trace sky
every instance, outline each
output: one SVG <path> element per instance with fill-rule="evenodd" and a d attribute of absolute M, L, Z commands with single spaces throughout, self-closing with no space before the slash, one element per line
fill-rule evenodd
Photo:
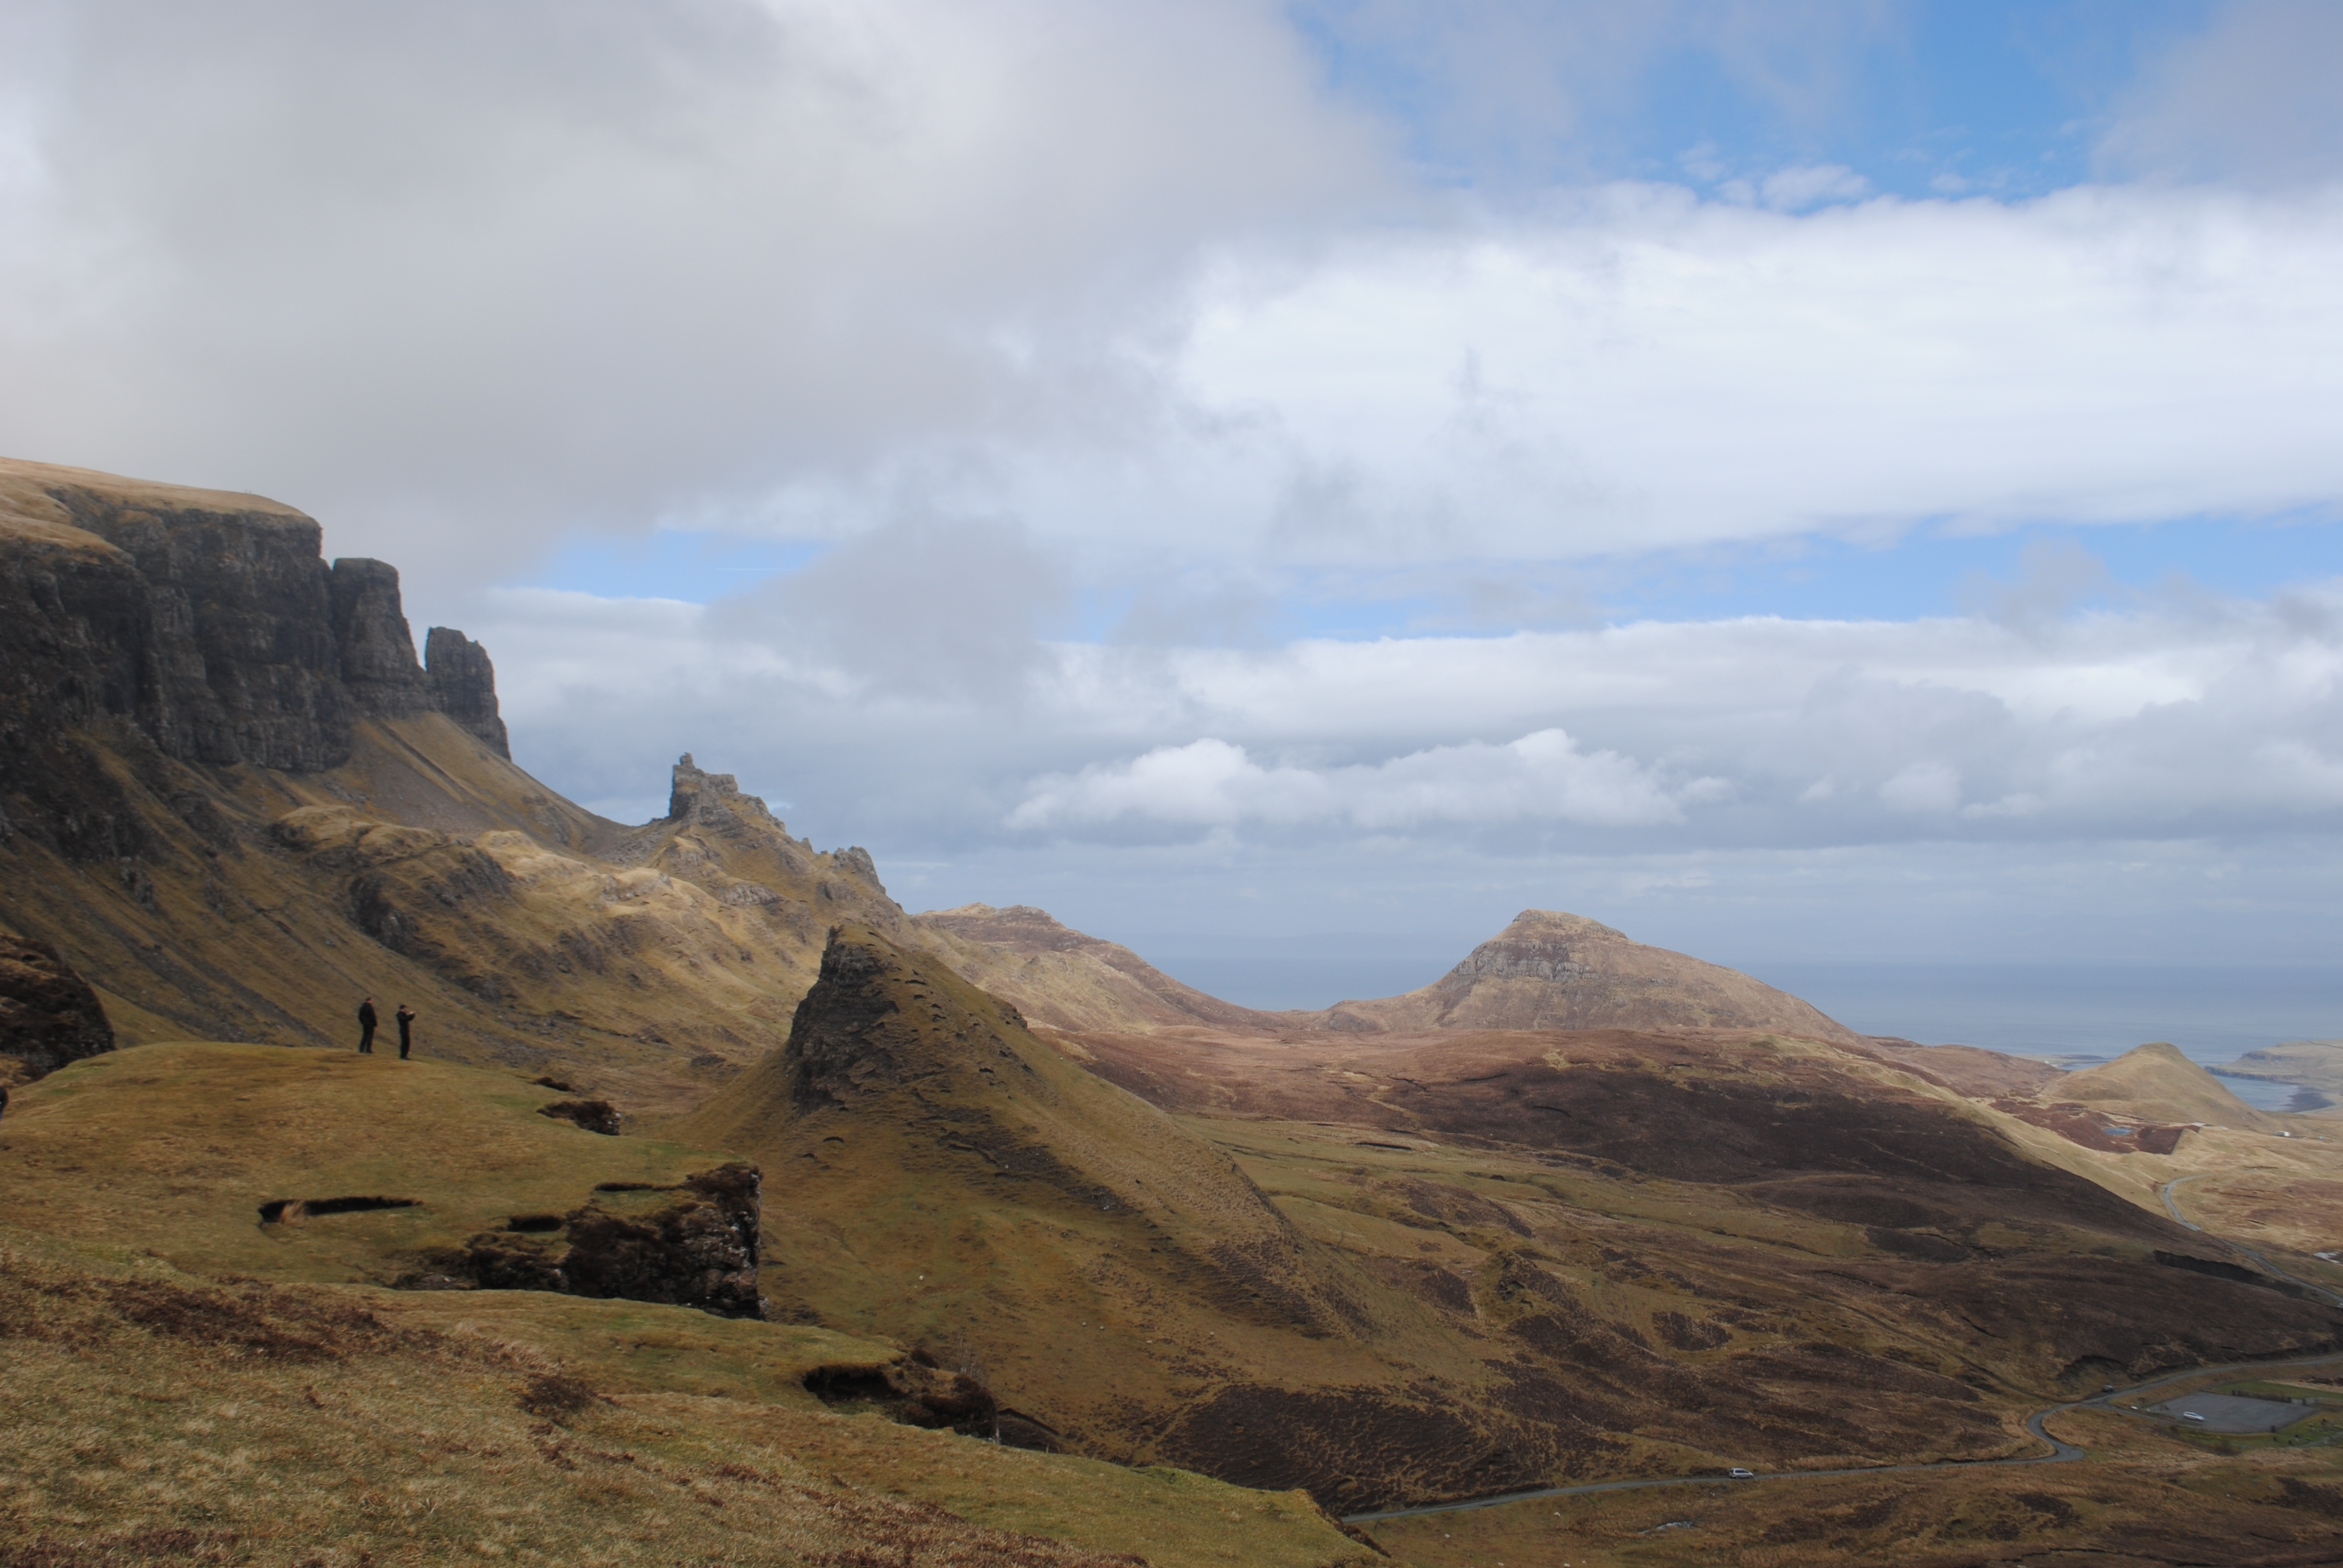
<path fill-rule="evenodd" d="M 1292 956 L 1426 980 L 1523 907 L 1571 909 L 1658 943 L 1737 963 L 2319 966 L 2333 960 L 2343 850 L 2343 6 L 2205 0 L 731 0 L 0 5 L 0 452 L 278 498 L 320 518 L 329 551 L 397 564 L 416 623 L 460 625 L 491 649 L 518 761 L 567 794 L 623 820 L 659 813 L 676 754 L 731 772 L 818 845 L 865 844 L 907 908 L 1034 902 L 1078 927 L 1206 968 Z"/>

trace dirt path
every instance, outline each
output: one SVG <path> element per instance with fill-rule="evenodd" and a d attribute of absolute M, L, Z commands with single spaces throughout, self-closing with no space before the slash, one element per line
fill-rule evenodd
<path fill-rule="evenodd" d="M 2047 1432 L 2044 1424 L 2049 1417 L 2067 1411 L 2099 1406 L 2187 1380 L 2247 1371 L 2269 1372 L 2343 1362 L 2343 1352 L 2303 1359 L 2197 1367 L 2158 1376 L 2147 1382 L 2043 1409 L 2025 1419 L 2026 1430 L 2049 1446 L 2049 1453 L 2013 1458 L 1765 1473 L 1739 1483 L 1716 1475 L 1615 1481 L 1518 1492 L 1473 1500 L 1343 1515 L 1343 1523 L 1356 1524 L 1435 1513 L 1467 1511 L 1550 1498 L 1649 1488 L 1748 1484 L 1755 1482 L 1875 1475 L 1907 1472 L 1955 1469 L 1969 1470 L 2066 1462 L 2085 1459 L 2087 1451 L 2065 1442 Z"/>

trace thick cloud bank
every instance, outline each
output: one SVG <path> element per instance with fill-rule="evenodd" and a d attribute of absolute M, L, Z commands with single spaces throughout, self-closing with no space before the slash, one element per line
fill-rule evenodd
<path fill-rule="evenodd" d="M 743 771 L 852 829 L 936 852 L 1040 838 L 1147 839 L 1498 829 L 1583 849 L 1875 843 L 1929 839 L 2236 836 L 2332 828 L 2343 819 L 2343 590 L 2328 586 L 2260 604 L 2185 598 L 2042 622 L 1955 617 L 1910 622 L 1816 622 L 1763 618 L 1472 638 L 1309 640 L 1261 651 L 1035 645 L 1036 668 L 987 702 L 948 688 L 894 689 L 834 653 L 742 630 L 728 608 L 526 593 L 499 599 L 511 705 L 575 773 L 600 778 L 615 800 L 643 735 L 724 732 Z"/>
<path fill-rule="evenodd" d="M 224 9 L 102 0 L 0 13 L 0 427 L 12 452 L 277 493 L 330 518 L 345 548 L 397 557 L 427 586 L 516 572 L 582 528 L 637 532 L 662 521 L 835 541 L 929 518 L 1008 520 L 1096 585 L 1201 568 L 1251 578 L 1302 565 L 1445 572 L 1757 538 L 2329 508 L 2342 493 L 2343 198 L 2331 185 L 2097 185 L 2025 201 L 1870 199 L 1847 170 L 1802 165 L 1694 190 L 1646 180 L 1492 194 L 1416 183 L 1393 126 L 1337 95 L 1285 15 L 1265 5 L 1101 7 L 1033 0 L 337 6 L 279 1 Z M 2223 82 L 2215 49 L 2123 122 L 2141 147 L 2171 141 Z M 1564 6 L 1551 45 L 1648 57 L 1699 8 L 1628 25 Z M 1767 38 L 1748 17 L 1719 28 L 1752 81 L 1817 16 L 1799 7 Z M 1424 46 L 1463 70 L 1453 28 Z"/>
<path fill-rule="evenodd" d="M 1706 778 L 1674 789 L 1646 769 L 1614 752 L 1583 753 L 1564 730 L 1549 728 L 1499 746 L 1478 742 L 1430 748 L 1375 764 L 1318 769 L 1288 765 L 1263 767 L 1239 747 L 1213 738 L 1155 749 L 1125 764 L 1087 766 L 1079 775 L 1041 778 L 1007 820 L 1011 828 L 1074 827 L 1133 819 L 1185 825 L 1339 823 L 1373 831 L 1451 823 L 1554 821 L 1607 826 L 1682 821 L 1682 799 L 1725 792 L 1724 781 Z"/>

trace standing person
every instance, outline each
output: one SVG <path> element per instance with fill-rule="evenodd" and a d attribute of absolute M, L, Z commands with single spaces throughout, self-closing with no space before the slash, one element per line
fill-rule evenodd
<path fill-rule="evenodd" d="M 369 994 L 361 1001 L 357 1016 L 362 1030 L 361 1040 L 357 1049 L 360 1053 L 371 1054 L 373 1040 L 377 1030 L 378 1020 L 373 998 Z"/>
<path fill-rule="evenodd" d="M 411 1029 L 414 1020 L 419 1015 L 408 1005 L 402 1001 L 395 1014 L 399 1034 L 398 1055 L 401 1060 L 408 1060 L 411 1044 Z"/>

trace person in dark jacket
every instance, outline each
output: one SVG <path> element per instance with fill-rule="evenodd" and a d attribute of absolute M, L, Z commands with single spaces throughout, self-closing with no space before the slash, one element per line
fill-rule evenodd
<path fill-rule="evenodd" d="M 411 1030 L 414 1020 L 419 1015 L 409 1006 L 402 1001 L 395 1014 L 399 1037 L 398 1050 L 399 1060 L 408 1060 L 411 1044 Z"/>
<path fill-rule="evenodd" d="M 357 1049 L 360 1053 L 371 1054 L 373 1040 L 377 1028 L 378 1019 L 373 998 L 369 994 L 362 1001 L 357 1010 L 357 1020 L 361 1027 L 361 1040 Z"/>

